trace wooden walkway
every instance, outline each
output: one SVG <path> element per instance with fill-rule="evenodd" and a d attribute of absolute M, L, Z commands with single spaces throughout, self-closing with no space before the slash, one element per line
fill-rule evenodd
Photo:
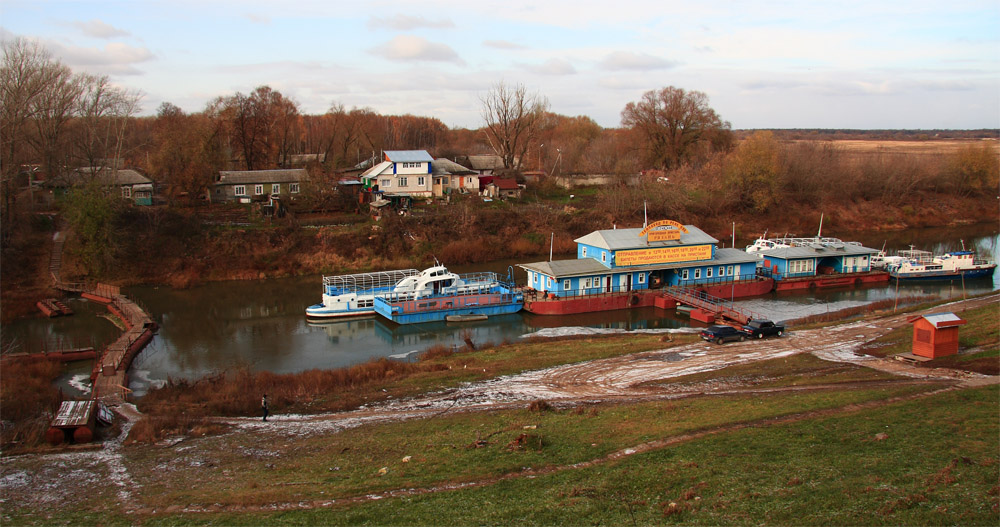
<path fill-rule="evenodd" d="M 63 243 L 62 236 L 60 232 L 55 238 L 50 261 L 50 269 L 54 282 L 54 288 L 66 292 L 81 294 L 84 298 L 105 303 L 110 311 L 122 320 L 126 328 L 125 332 L 115 341 L 99 354 L 91 375 L 93 386 L 93 398 L 101 400 L 106 406 L 116 406 L 127 400 L 128 385 L 127 372 L 133 359 L 152 338 L 157 326 L 141 307 L 121 293 L 119 286 L 98 283 L 94 284 L 63 282 L 60 278 L 61 259 Z"/>
<path fill-rule="evenodd" d="M 764 319 L 763 315 L 744 308 L 738 307 L 733 303 L 720 298 L 709 295 L 696 289 L 677 287 L 669 287 L 663 290 L 663 294 L 679 303 L 712 313 L 718 318 L 725 319 L 743 325 L 752 319 Z"/>

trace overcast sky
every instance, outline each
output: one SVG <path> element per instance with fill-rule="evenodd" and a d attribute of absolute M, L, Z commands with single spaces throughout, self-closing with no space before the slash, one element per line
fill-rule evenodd
<path fill-rule="evenodd" d="M 581 0 L 344 1 L 250 0 L 88 1 L 0 0 L 0 36 L 37 39 L 74 71 L 108 74 L 116 85 L 143 91 L 143 114 L 152 114 L 166 100 L 190 112 L 201 111 L 210 99 L 267 84 L 298 102 L 303 113 L 324 113 L 333 101 L 385 113 L 437 117 L 450 127 L 481 127 L 480 98 L 496 82 L 518 83 L 548 99 L 554 113 L 589 116 L 605 127 L 619 126 L 622 107 L 651 90 L 669 86 L 706 92 L 714 109 L 735 128 L 1000 128 L 1000 1 L 935 0 L 867 1 Z"/>

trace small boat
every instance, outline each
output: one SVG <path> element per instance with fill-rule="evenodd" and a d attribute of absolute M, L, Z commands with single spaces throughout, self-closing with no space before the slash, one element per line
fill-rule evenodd
<path fill-rule="evenodd" d="M 988 277 L 992 275 L 996 267 L 996 263 L 986 259 L 980 258 L 972 251 L 965 250 L 946 253 L 941 256 L 933 256 L 931 252 L 911 249 L 898 252 L 902 260 L 886 267 L 891 277 L 901 280 L 949 280 L 959 278 L 971 279 Z"/>
<path fill-rule="evenodd" d="M 407 277 L 396 284 L 391 293 L 377 296 L 374 301 L 374 308 L 377 313 L 398 324 L 407 324 L 447 320 L 449 316 L 492 315 L 515 313 L 523 307 L 523 294 L 514 287 L 511 270 L 506 279 L 502 279 L 494 272 L 485 272 L 460 275 L 449 271 L 442 264 L 423 270 L 419 275 Z"/>
<path fill-rule="evenodd" d="M 323 289 L 322 302 L 308 307 L 306 311 L 306 316 L 315 319 L 324 319 L 357 316 L 375 316 L 374 299 L 378 296 L 391 293 L 396 285 L 405 279 L 420 274 L 416 269 L 398 270 L 323 277 Z"/>
<path fill-rule="evenodd" d="M 483 314 L 456 314 L 454 315 L 447 315 L 445 318 L 446 322 L 466 322 L 487 320 L 489 315 Z"/>

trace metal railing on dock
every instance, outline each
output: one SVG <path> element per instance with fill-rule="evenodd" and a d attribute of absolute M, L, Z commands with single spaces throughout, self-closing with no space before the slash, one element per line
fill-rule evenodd
<path fill-rule="evenodd" d="M 753 319 L 764 319 L 763 315 L 748 309 L 737 306 L 733 303 L 696 289 L 681 287 L 668 287 L 661 293 L 680 303 L 699 309 L 713 313 L 718 316 L 737 322 L 742 325 Z"/>

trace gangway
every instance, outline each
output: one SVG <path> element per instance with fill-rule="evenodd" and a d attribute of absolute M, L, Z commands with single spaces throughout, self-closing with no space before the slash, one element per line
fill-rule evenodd
<path fill-rule="evenodd" d="M 703 291 L 691 288 L 672 286 L 664 289 L 662 294 L 674 300 L 680 304 L 684 304 L 705 311 L 712 313 L 716 316 L 744 325 L 751 319 L 764 319 L 763 315 L 748 309 L 737 306 L 732 302 L 708 294 Z"/>

